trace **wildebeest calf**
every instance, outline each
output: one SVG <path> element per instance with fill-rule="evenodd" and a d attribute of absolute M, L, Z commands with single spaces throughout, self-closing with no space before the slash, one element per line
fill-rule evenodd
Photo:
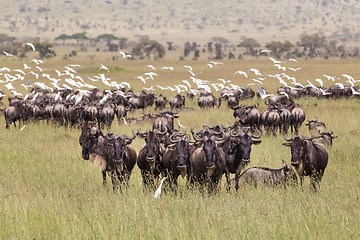
<path fill-rule="evenodd" d="M 252 185 L 250 186 L 257 187 L 258 185 L 273 186 L 284 186 L 289 183 L 296 184 L 297 182 L 297 177 L 295 172 L 290 165 L 283 161 L 283 167 L 279 169 L 272 169 L 260 167 L 253 167 L 248 169 L 241 174 L 239 180 L 239 186 L 243 188 L 247 185 Z"/>

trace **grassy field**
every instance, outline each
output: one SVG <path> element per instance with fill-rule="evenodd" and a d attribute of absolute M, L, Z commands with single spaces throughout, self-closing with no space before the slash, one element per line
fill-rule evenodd
<path fill-rule="evenodd" d="M 316 117 L 327 125 L 338 136 L 329 152 L 329 163 L 322 181 L 320 191 L 315 193 L 311 190 L 307 178 L 303 189 L 297 188 L 278 189 L 268 188 L 250 189 L 240 193 L 222 191 L 214 196 L 207 196 L 185 190 L 185 180 L 181 178 L 178 194 L 167 193 L 155 200 L 152 192 L 143 191 L 140 172 L 136 166 L 130 180 L 130 186 L 121 193 L 113 193 L 110 182 L 108 188 L 102 187 L 100 171 L 82 158 L 78 139 L 81 131 L 77 129 L 67 130 L 43 123 L 28 123 L 23 131 L 13 128 L 6 131 L 3 115 L 0 121 L 0 239 L 228 239 L 360 239 L 360 215 L 359 189 L 360 185 L 360 151 L 358 145 L 360 134 L 360 105 L 358 99 L 321 100 L 310 98 L 298 100 L 310 120 Z M 99 63 L 120 68 L 107 75 L 117 81 L 128 81 L 136 91 L 144 87 L 136 77 L 149 70 L 143 67 L 151 63 L 158 69 L 164 66 L 174 66 L 174 72 L 161 71 L 156 81 L 147 83 L 147 87 L 158 84 L 171 86 L 189 77 L 183 65 L 191 65 L 200 78 L 215 82 L 219 78 L 230 79 L 240 85 L 246 85 L 250 80 L 236 78 L 233 73 L 253 67 L 268 73 L 277 72 L 267 58 L 239 61 L 225 61 L 224 65 L 209 69 L 206 60 L 185 62 L 170 58 L 156 62 L 138 61 L 113 61 L 104 53 L 98 53 L 95 59 L 89 60 L 85 53 L 71 60 L 47 59 L 43 66 L 49 73 L 68 64 L 81 64 L 80 75 L 84 77 L 98 74 Z M 304 68 L 295 74 L 299 82 L 311 81 L 325 74 L 339 76 L 345 72 L 359 80 L 359 60 L 299 60 L 298 65 Z M 284 138 L 280 134 L 276 137 L 263 136 L 261 144 L 253 147 L 250 166 L 281 168 L 283 159 L 290 162 L 290 149 L 283 147 Z M 219 109 L 199 110 L 195 101 L 187 100 L 186 105 L 195 108 L 181 111 L 179 121 L 189 130 L 194 123 L 200 126 L 210 121 L 226 124 L 227 120 L 233 121 L 232 112 L 224 103 Z M 114 122 L 111 131 L 120 134 L 131 134 L 130 129 L 136 130 L 140 125 L 135 123 L 129 127 Z M 268 92 L 274 92 L 279 85 L 276 81 L 264 80 L 264 84 Z M 6 60 L 1 64 L 11 68 L 20 67 L 24 62 Z M 241 103 L 246 104 L 259 103 L 260 109 L 265 110 L 265 105 L 255 98 Z M 137 153 L 144 141 L 136 138 L 133 145 Z M 307 129 L 303 126 L 300 133 L 309 136 Z M 142 116 L 141 112 L 135 112 L 129 116 Z M 141 129 L 149 128 L 151 123 L 146 123 Z M 164 92 L 168 97 L 176 94 L 169 92 Z"/>

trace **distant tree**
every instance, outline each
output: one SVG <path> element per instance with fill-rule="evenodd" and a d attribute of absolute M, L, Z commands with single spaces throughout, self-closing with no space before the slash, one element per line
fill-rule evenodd
<path fill-rule="evenodd" d="M 174 50 L 173 46 L 173 42 L 167 42 L 168 47 L 168 51 L 170 51 Z"/>
<path fill-rule="evenodd" d="M 62 34 L 60 35 L 53 40 L 62 40 L 63 42 L 62 46 L 63 45 L 65 45 L 65 41 L 69 39 L 72 39 L 72 37 L 68 35 L 64 34 Z"/>
<path fill-rule="evenodd" d="M 317 56 L 316 50 L 322 47 L 326 47 L 326 41 L 327 43 L 326 37 L 317 33 L 310 35 L 306 35 L 302 36 L 300 40 L 297 44 L 299 46 L 303 47 L 305 53 L 306 52 L 308 51 L 308 55 L 309 57 L 313 57 Z"/>
<path fill-rule="evenodd" d="M 294 46 L 292 43 L 286 40 L 284 43 L 282 43 L 279 41 L 272 41 L 266 44 L 265 47 L 270 50 L 271 50 L 274 56 L 278 58 L 282 58 L 280 57 L 286 52 L 290 51 Z"/>
<path fill-rule="evenodd" d="M 188 42 L 186 42 L 184 46 L 184 57 L 186 57 L 190 54 L 191 50 L 191 44 Z"/>
<path fill-rule="evenodd" d="M 251 38 L 245 38 L 242 42 L 237 45 L 238 47 L 242 47 L 246 49 L 246 53 L 244 53 L 248 55 L 252 55 L 254 56 L 256 52 L 255 53 L 255 48 L 261 47 L 260 46 L 260 45 L 255 39 Z"/>
<path fill-rule="evenodd" d="M 196 49 L 194 52 L 194 58 L 199 58 L 200 56 L 200 50 Z"/>
<path fill-rule="evenodd" d="M 123 38 L 119 38 L 119 47 L 120 49 L 124 49 L 127 48 L 127 40 L 129 39 L 125 38 L 121 37 Z"/>
<path fill-rule="evenodd" d="M 207 44 L 207 48 L 210 55 L 212 55 L 213 51 L 213 47 L 212 46 L 213 42 L 208 42 Z"/>
<path fill-rule="evenodd" d="M 132 55 L 135 56 L 139 56 L 141 60 L 142 59 L 146 57 L 149 59 L 150 59 L 152 55 L 154 59 L 156 59 L 161 58 L 165 56 L 165 48 L 158 42 L 154 40 L 148 40 L 138 43 L 132 50 Z"/>
<path fill-rule="evenodd" d="M 77 41 L 77 45 L 79 45 L 80 41 L 81 40 L 85 40 L 90 39 L 84 34 L 86 33 L 76 33 L 72 35 L 71 34 L 71 39 L 75 39 Z"/>
<path fill-rule="evenodd" d="M 218 43 L 216 43 L 215 46 L 215 52 L 216 54 L 215 59 L 219 59 L 218 60 L 223 58 L 222 48 L 222 44 Z"/>
<path fill-rule="evenodd" d="M 107 43 L 108 46 L 110 44 L 112 40 L 118 40 L 120 39 L 112 34 L 102 34 L 96 37 L 96 41 L 100 41 L 105 40 Z"/>
<path fill-rule="evenodd" d="M 34 43 L 35 49 L 39 52 L 39 56 L 42 60 L 44 57 L 48 58 L 56 55 L 55 51 L 52 49 L 50 49 L 54 46 L 51 43 L 47 42 L 36 42 L 38 43 Z"/>
<path fill-rule="evenodd" d="M 11 37 L 6 34 L 2 33 L 0 33 L 0 44 L 8 43 L 12 43 L 15 39 L 14 37 Z"/>
<path fill-rule="evenodd" d="M 231 52 L 229 52 L 228 59 L 235 59 L 235 55 Z"/>

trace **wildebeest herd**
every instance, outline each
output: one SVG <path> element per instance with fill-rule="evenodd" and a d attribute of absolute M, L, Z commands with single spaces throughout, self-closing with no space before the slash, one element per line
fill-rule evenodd
<path fill-rule="evenodd" d="M 199 90 L 198 107 L 219 107 L 222 99 L 227 101 L 235 119 L 233 123 L 214 125 L 208 123 L 196 130 L 196 125 L 191 126 L 190 133 L 182 127 L 177 130 L 174 126 L 174 119 L 179 117 L 179 110 L 185 107 L 186 97 L 178 94 L 169 100 L 171 110 L 159 112 L 155 114 L 146 113 L 140 118 L 127 118 L 127 112 L 136 109 L 144 109 L 155 104 L 157 109 L 164 109 L 167 102 L 166 96 L 144 92 L 134 93 L 130 90 L 102 91 L 97 90 L 78 92 L 67 90 L 48 92 L 35 87 L 24 99 L 12 95 L 8 96 L 9 106 L 4 109 L 6 128 L 17 121 L 21 122 L 43 120 L 55 122 L 59 126 L 77 126 L 82 129 L 79 142 L 82 147 L 82 157 L 100 168 L 103 176 L 103 183 L 106 184 L 106 175 L 110 176 L 114 189 L 127 184 L 135 165 L 139 166 L 144 186 L 155 187 L 160 176 L 167 177 L 171 189 L 176 189 L 178 176 L 187 177 L 187 188 L 198 187 L 213 192 L 220 190 L 222 176 L 226 176 L 226 187 L 229 191 L 233 184 L 236 190 L 249 184 L 255 186 L 262 184 L 274 186 L 297 183 L 297 174 L 303 184 L 303 176 L 310 176 L 312 187 L 317 189 L 328 162 L 328 155 L 326 147 L 330 147 L 334 138 L 332 131 L 328 131 L 324 123 L 317 120 L 307 120 L 311 137 L 298 136 L 299 129 L 306 118 L 305 112 L 293 99 L 290 95 L 280 95 L 271 97 L 266 101 L 267 109 L 262 112 L 256 105 L 248 106 L 238 105 L 241 98 L 253 98 L 255 94 L 250 88 L 236 91 L 222 91 L 219 99 L 204 90 Z M 273 169 L 256 167 L 244 170 L 250 161 L 251 146 L 261 144 L 261 136 L 267 133 L 275 135 L 278 131 L 286 136 L 284 146 L 291 146 L 291 166 L 284 162 L 282 169 Z M 129 136 L 103 132 L 104 127 L 110 129 L 116 114 L 119 123 L 152 121 L 152 128 L 144 131 L 139 128 Z M 138 153 L 130 146 L 135 137 L 143 139 L 145 143 Z M 290 131 L 295 134 L 292 138 L 287 138 Z M 230 174 L 235 174 L 235 179 L 230 179 Z M 188 98 L 195 97 L 189 94 Z"/>

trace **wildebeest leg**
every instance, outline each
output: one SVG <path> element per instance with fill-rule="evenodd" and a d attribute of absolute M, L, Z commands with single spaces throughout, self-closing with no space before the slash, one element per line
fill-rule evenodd
<path fill-rule="evenodd" d="M 230 173 L 226 168 L 225 173 L 227 185 L 227 186 L 226 188 L 229 193 L 230 189 Z"/>
<path fill-rule="evenodd" d="M 102 171 L 103 184 L 104 188 L 107 184 L 106 181 L 106 171 Z"/>
<path fill-rule="evenodd" d="M 236 193 L 238 191 L 239 187 L 239 178 L 240 174 L 236 173 L 235 174 L 235 187 Z"/>
<path fill-rule="evenodd" d="M 220 192 L 221 188 L 221 184 L 222 176 L 220 176 L 217 180 L 217 187 L 216 191 L 219 192 Z"/>

